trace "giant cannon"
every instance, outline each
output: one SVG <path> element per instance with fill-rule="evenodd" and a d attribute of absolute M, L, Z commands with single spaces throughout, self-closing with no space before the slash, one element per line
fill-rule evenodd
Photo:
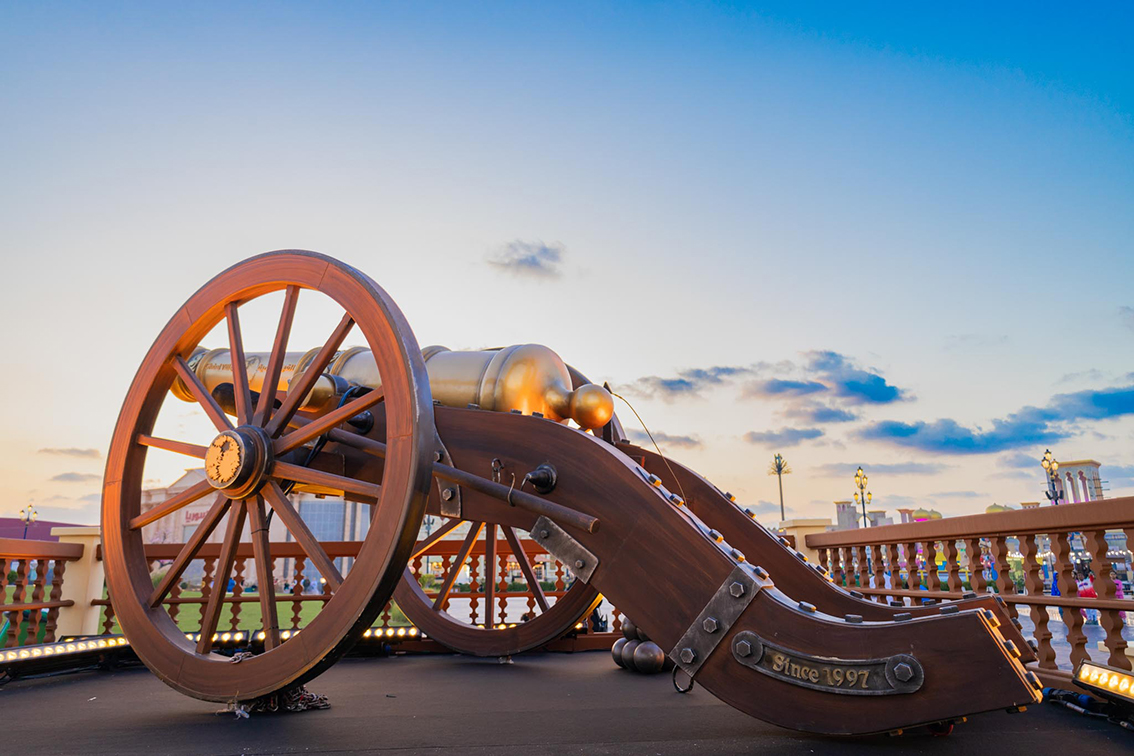
<path fill-rule="evenodd" d="M 521 530 L 573 570 L 575 586 L 534 620 L 511 628 L 440 624 L 429 632 L 473 653 L 510 653 L 537 645 L 606 595 L 667 651 L 681 676 L 749 715 L 796 730 L 844 734 L 883 732 L 1001 709 L 1013 710 L 1040 700 L 1039 681 L 1021 665 L 1021 644 L 1004 635 L 1015 630 L 988 598 L 902 612 L 868 603 L 835 588 L 693 472 L 624 442 L 608 395 L 539 346 L 469 353 L 422 350 L 394 300 L 370 278 L 346 264 L 312 252 L 282 250 L 245 260 L 210 280 L 175 313 L 144 358 L 124 401 L 108 455 L 102 506 L 104 561 L 115 613 L 137 654 L 160 679 L 187 695 L 211 701 L 249 702 L 305 683 L 329 667 L 358 641 L 396 591 L 404 608 L 444 614 L 405 574 L 426 511 L 472 525 L 460 549 L 467 556 L 476 537 L 495 550 L 499 528 L 510 545 Z M 277 517 L 328 584 L 324 608 L 296 634 L 281 634 L 271 578 L 258 581 L 263 641 L 258 653 L 227 657 L 211 650 L 233 563 L 247 524 L 260 577 L 273 574 L 267 521 Z M 287 496 L 295 488 L 337 493 L 369 507 L 369 527 L 349 571 L 340 571 Z M 215 531 L 223 539 L 198 641 L 179 630 L 164 603 L 185 569 Z M 211 495 L 213 504 L 160 581 L 152 580 L 141 529 Z M 146 510 L 141 506 L 147 456 L 156 449 L 200 459 L 206 479 Z M 301 292 L 342 313 L 323 345 L 302 355 L 288 352 Z M 214 428 L 206 444 L 157 434 L 154 426 L 169 393 L 197 402 Z M 283 297 L 270 350 L 246 351 L 240 314 L 268 295 Z M 215 330 L 227 335 L 227 350 L 202 350 L 202 341 Z M 351 333 L 368 351 L 342 348 Z"/>

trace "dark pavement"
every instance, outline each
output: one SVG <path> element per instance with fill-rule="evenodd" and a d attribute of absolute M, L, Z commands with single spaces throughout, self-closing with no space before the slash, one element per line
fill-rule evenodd
<path fill-rule="evenodd" d="M 801 735 L 759 722 L 724 705 L 699 688 L 685 697 L 674 692 L 668 675 L 643 676 L 616 669 L 606 651 L 573 654 L 538 654 L 518 658 L 513 665 L 451 656 L 430 655 L 344 660 L 308 686 L 331 699 L 330 710 L 237 719 L 232 714 L 214 715 L 219 706 L 186 698 L 166 687 L 143 668 L 109 672 L 90 672 L 49 679 L 16 681 L 0 688 L 0 709 L 4 724 L 0 752 L 50 754 L 257 754 L 293 753 L 474 754 L 891 753 L 914 754 L 1114 754 L 1134 751 L 1134 733 L 1048 705 L 1034 706 L 1022 714 L 991 713 L 972 718 L 945 738 L 914 731 L 903 736 L 841 739 Z"/>

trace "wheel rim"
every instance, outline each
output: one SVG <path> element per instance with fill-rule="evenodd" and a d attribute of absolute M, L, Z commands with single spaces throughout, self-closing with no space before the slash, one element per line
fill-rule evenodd
<path fill-rule="evenodd" d="M 538 584 L 532 589 L 534 567 L 521 545 L 520 533 L 508 526 L 469 521 L 469 530 L 442 578 L 436 594 L 430 596 L 421 586 L 408 566 L 395 592 L 395 600 L 411 622 L 431 638 L 458 652 L 476 656 L 507 656 L 536 648 L 560 637 L 571 630 L 601 602 L 601 596 L 596 589 L 578 580 L 561 591 L 552 590 L 548 596 Z M 456 577 L 467 562 L 488 564 L 490 556 L 488 546 L 494 539 L 497 545 L 491 559 L 498 561 L 500 556 L 510 552 L 519 565 L 528 586 L 529 605 L 525 612 L 533 614 L 527 621 L 507 620 L 501 612 L 500 599 L 504 598 L 498 569 L 494 570 L 496 585 L 490 611 L 485 583 L 488 572 L 482 567 L 479 572 L 480 593 L 476 594 L 480 623 L 474 624 L 452 615 L 445 608 Z M 416 563 L 427 551 L 428 538 L 416 544 L 411 562 Z M 438 532 L 468 521 L 452 519 L 438 528 Z M 563 566 L 552 557 L 557 573 L 562 575 Z"/>
<path fill-rule="evenodd" d="M 108 456 L 103 495 L 102 524 L 106 576 L 116 615 L 133 648 L 152 671 L 174 688 L 197 698 L 216 701 L 249 700 L 304 682 L 328 667 L 360 637 L 388 600 L 412 551 L 431 481 L 430 465 L 435 436 L 428 380 L 417 342 L 396 304 L 370 278 L 341 262 L 307 251 L 281 251 L 250 258 L 219 275 L 194 294 L 164 328 L 139 369 L 120 414 Z M 343 491 L 376 497 L 370 528 L 349 573 L 343 579 L 282 493 L 279 480 L 299 480 L 305 469 L 273 460 L 271 446 L 287 442 L 289 421 L 308 390 L 301 376 L 290 400 L 286 394 L 273 397 L 275 381 L 265 380 L 265 390 L 254 404 L 241 370 L 233 373 L 237 423 L 229 421 L 185 367 L 184 360 L 212 328 L 227 319 L 233 357 L 244 357 L 238 307 L 274 290 L 287 292 L 272 350 L 281 365 L 300 289 L 320 291 L 347 313 L 325 344 L 323 363 L 332 358 L 349 331 L 357 327 L 375 356 L 383 382 L 381 396 L 365 395 L 351 403 L 353 409 L 384 402 L 388 445 L 382 484 L 342 478 Z M 263 521 L 267 506 L 274 510 L 332 586 L 332 597 L 304 630 L 277 644 L 268 627 L 265 652 L 237 663 L 208 649 L 227 591 L 226 549 L 240 539 L 245 517 L 251 521 L 257 569 L 272 563 Z M 213 530 L 228 515 L 214 589 L 203 615 L 203 640 L 198 644 L 187 638 L 165 610 L 152 581 L 140 531 L 155 513 L 170 514 L 206 494 L 217 498 L 198 531 Z M 143 467 L 150 446 L 208 459 L 215 470 L 201 483 L 141 515 Z M 156 417 L 177 376 L 192 390 L 218 431 L 213 450 L 151 437 Z M 261 603 L 268 626 L 275 598 L 271 587 Z M 308 369 L 313 382 L 324 368 Z M 281 400 L 280 408 L 272 412 L 273 398 Z"/>

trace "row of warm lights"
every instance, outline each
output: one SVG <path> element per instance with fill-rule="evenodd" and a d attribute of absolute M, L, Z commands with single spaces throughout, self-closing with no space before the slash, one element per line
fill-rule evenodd
<path fill-rule="evenodd" d="M 19 661 L 34 658 L 40 658 L 64 655 L 74 653 L 82 653 L 129 645 L 124 636 L 116 638 L 105 638 L 71 642 L 45 646 L 39 646 L 7 651 L 2 654 L 3 661 Z"/>
<path fill-rule="evenodd" d="M 1080 683 L 1092 687 L 1129 698 L 1134 700 L 1134 676 L 1123 672 L 1099 666 L 1089 663 L 1083 663 L 1078 671 L 1077 678 Z"/>
<path fill-rule="evenodd" d="M 420 631 L 415 627 L 405 628 L 407 627 L 391 628 L 389 627 L 384 630 L 381 628 L 376 628 L 368 629 L 364 632 L 363 637 L 368 638 L 372 637 L 377 638 L 385 636 L 386 637 L 417 637 Z"/>
<path fill-rule="evenodd" d="M 495 625 L 491 629 L 503 630 L 504 629 L 509 629 L 517 627 L 517 623 L 512 623 L 508 624 L 504 623 L 500 623 Z M 485 629 L 485 624 L 477 624 L 477 628 L 481 629 Z"/>

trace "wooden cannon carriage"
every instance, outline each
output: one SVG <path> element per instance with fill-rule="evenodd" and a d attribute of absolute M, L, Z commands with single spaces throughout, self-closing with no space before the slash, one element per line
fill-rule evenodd
<path fill-rule="evenodd" d="M 574 371 L 553 366 L 554 380 L 527 394 L 503 377 L 481 401 L 454 407 L 474 386 L 438 380 L 398 307 L 373 280 L 341 262 L 307 251 L 281 251 L 250 258 L 215 277 L 188 300 L 163 329 L 138 370 L 115 428 L 104 482 L 102 524 L 107 581 L 117 617 L 139 657 L 169 686 L 205 701 L 246 702 L 302 684 L 328 668 L 363 635 L 392 596 L 425 631 L 460 650 L 482 654 L 514 653 L 550 640 L 593 606 L 602 592 L 667 650 L 679 673 L 743 712 L 786 727 L 822 733 L 873 733 L 1038 702 L 1039 682 L 1019 661 L 1028 651 L 996 603 L 987 598 L 908 610 L 873 605 L 836 588 L 693 472 L 624 442 L 606 395 Z M 465 556 L 483 534 L 486 551 L 495 554 L 498 530 L 515 552 L 516 532 L 523 531 L 572 570 L 577 579 L 569 591 L 527 623 L 480 628 L 450 620 L 405 572 L 408 561 L 424 548 L 417 536 L 425 512 L 472 524 L 460 550 Z M 267 521 L 279 519 L 325 581 L 329 598 L 300 633 L 280 634 Z M 211 650 L 230 572 L 247 521 L 258 572 L 263 641 L 251 653 L 230 657 Z M 369 506 L 369 527 L 349 571 L 341 573 L 286 495 L 297 486 L 337 494 Z M 198 641 L 178 629 L 163 603 L 204 542 L 218 529 L 224 538 Z M 143 549 L 142 528 L 210 495 L 214 503 L 156 586 Z M 150 509 L 141 508 L 146 459 L 156 449 L 202 460 L 206 479 Z M 316 291 L 344 313 L 323 345 L 295 361 L 287 358 L 299 294 Z M 198 402 L 214 428 L 211 442 L 203 445 L 156 434 L 155 423 L 170 391 Z M 270 351 L 257 358 L 245 350 L 240 314 L 255 300 L 281 291 L 283 302 Z M 211 386 L 200 342 L 221 325 L 228 338 L 228 381 Z M 370 380 L 346 368 L 344 342 L 352 331 L 366 343 Z M 486 361 L 474 388 L 480 392 L 500 355 L 441 359 Z M 440 588 L 447 593 L 458 567 Z"/>

